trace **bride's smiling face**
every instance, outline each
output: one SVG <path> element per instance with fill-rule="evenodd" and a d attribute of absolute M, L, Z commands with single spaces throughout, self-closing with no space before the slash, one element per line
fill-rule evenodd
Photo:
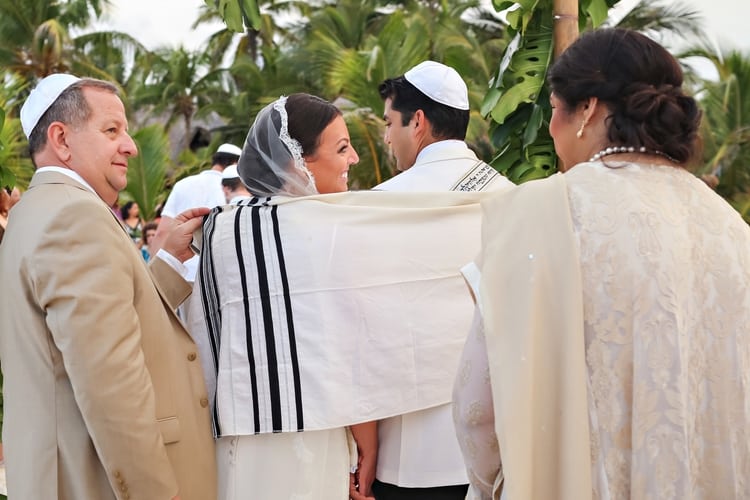
<path fill-rule="evenodd" d="M 347 127 L 343 117 L 339 115 L 332 120 L 320 135 L 316 152 L 312 155 L 304 157 L 307 168 L 311 171 L 314 177 L 317 190 L 320 194 L 348 191 L 348 174 L 350 166 L 357 163 L 359 159 L 358 155 L 351 143 Z"/>

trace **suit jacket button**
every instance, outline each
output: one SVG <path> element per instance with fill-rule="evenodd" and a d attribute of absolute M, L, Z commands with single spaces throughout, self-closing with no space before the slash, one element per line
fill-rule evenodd
<path fill-rule="evenodd" d="M 188 354 L 187 358 L 189 361 L 193 361 L 196 360 L 197 356 L 196 353 L 192 353 L 192 352 Z"/>
<path fill-rule="evenodd" d="M 207 407 L 209 403 L 207 398 L 201 398 L 200 403 L 203 408 Z"/>

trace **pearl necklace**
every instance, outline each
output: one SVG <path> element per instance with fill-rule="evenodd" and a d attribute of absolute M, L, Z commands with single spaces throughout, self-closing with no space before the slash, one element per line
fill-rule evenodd
<path fill-rule="evenodd" d="M 679 163 L 676 159 L 665 153 L 657 150 L 650 150 L 644 147 L 637 148 L 632 146 L 615 146 L 613 147 L 608 147 L 594 154 L 589 160 L 589 162 L 594 162 L 600 160 L 602 157 L 615 154 L 630 153 L 651 154 L 661 156 L 674 163 Z"/>

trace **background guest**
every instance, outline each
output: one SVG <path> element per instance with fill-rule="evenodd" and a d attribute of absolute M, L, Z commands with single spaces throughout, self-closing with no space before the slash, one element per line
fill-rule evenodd
<path fill-rule="evenodd" d="M 142 244 L 140 249 L 145 261 L 149 261 L 152 255 L 149 247 L 150 243 L 156 232 L 158 225 L 156 222 L 148 222 L 143 227 L 143 233 Z"/>
<path fill-rule="evenodd" d="M 153 252 L 162 247 L 163 240 L 170 232 L 174 224 L 174 218 L 183 211 L 195 207 L 205 207 L 212 208 L 226 203 L 221 184 L 221 174 L 227 166 L 237 163 L 241 150 L 233 144 L 226 143 L 219 146 L 211 158 L 211 167 L 194 175 L 183 178 L 174 185 L 162 208 L 159 212 L 159 224 L 156 235 L 150 244 Z M 194 281 L 198 263 L 198 256 L 188 260 L 186 264 L 188 270 L 186 276 L 189 281 Z"/>
<path fill-rule="evenodd" d="M 142 220 L 140 216 L 138 204 L 134 201 L 127 201 L 120 209 L 121 219 L 128 234 L 136 245 L 140 245 L 142 234 Z"/>

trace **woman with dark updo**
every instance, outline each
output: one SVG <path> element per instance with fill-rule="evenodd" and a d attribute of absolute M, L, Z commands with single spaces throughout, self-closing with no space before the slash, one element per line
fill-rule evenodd
<path fill-rule="evenodd" d="M 750 498 L 750 335 L 750 229 L 734 209 L 685 168 L 698 158 L 699 109 L 694 99 L 683 92 L 683 74 L 677 61 L 662 47 L 638 32 L 605 28 L 582 36 L 556 60 L 548 75 L 553 112 L 549 127 L 564 173 L 523 185 L 483 203 L 483 249 L 474 274 L 466 272 L 478 305 L 474 326 L 468 339 L 454 389 L 454 419 L 472 484 L 468 498 L 541 499 L 725 499 Z"/>

